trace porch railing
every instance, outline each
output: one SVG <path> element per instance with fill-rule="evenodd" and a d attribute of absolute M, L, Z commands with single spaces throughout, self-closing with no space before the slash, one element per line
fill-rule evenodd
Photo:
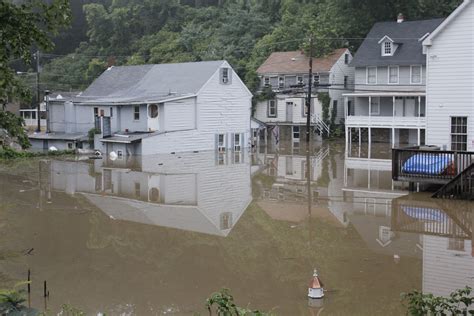
<path fill-rule="evenodd" d="M 460 151 L 453 151 L 426 149 L 418 147 L 410 147 L 406 148 L 396 148 L 392 149 L 392 179 L 400 181 L 440 183 L 447 183 L 468 167 L 474 162 L 474 152 Z"/>

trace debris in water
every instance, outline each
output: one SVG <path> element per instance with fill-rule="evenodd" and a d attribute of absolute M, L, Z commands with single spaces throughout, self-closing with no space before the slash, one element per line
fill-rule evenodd
<path fill-rule="evenodd" d="M 313 298 L 320 298 L 324 297 L 324 293 L 323 284 L 321 280 L 320 280 L 316 269 L 314 269 L 313 276 L 310 281 L 308 291 L 308 297 Z"/>

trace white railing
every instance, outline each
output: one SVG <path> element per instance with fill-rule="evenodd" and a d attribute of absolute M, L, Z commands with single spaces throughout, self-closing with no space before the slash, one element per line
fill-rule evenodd
<path fill-rule="evenodd" d="M 37 124 L 37 119 L 24 119 L 25 125 L 28 127 L 35 126 L 36 128 Z M 40 126 L 42 127 L 46 126 L 46 119 L 40 119 Z"/>
<path fill-rule="evenodd" d="M 396 116 L 347 116 L 345 122 L 346 126 L 356 127 L 354 126 L 361 127 L 367 126 L 376 127 L 387 127 L 406 128 L 410 127 L 417 128 L 426 128 L 426 117 L 418 117 Z"/>
<path fill-rule="evenodd" d="M 323 121 L 319 115 L 313 113 L 312 115 L 311 113 L 311 121 L 316 127 L 319 131 L 323 133 L 327 133 L 328 136 L 330 132 L 330 129 L 328 125 Z"/>

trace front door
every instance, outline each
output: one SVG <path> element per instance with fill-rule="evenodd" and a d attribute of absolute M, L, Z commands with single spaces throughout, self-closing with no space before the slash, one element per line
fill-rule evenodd
<path fill-rule="evenodd" d="M 286 117 L 288 122 L 292 122 L 293 120 L 293 102 L 287 102 L 286 105 Z"/>

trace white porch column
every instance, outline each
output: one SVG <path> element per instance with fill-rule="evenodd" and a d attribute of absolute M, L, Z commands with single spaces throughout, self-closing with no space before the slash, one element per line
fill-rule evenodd
<path fill-rule="evenodd" d="M 392 101 L 393 106 L 393 110 L 392 117 L 394 121 L 395 114 L 396 98 L 397 97 L 393 96 Z"/>
<path fill-rule="evenodd" d="M 371 112 L 371 98 L 369 95 L 369 120 L 370 122 Z"/>
<path fill-rule="evenodd" d="M 361 153 L 361 129 L 359 126 L 358 133 L 358 156 L 360 159 Z"/>
<path fill-rule="evenodd" d="M 421 96 L 418 96 L 418 117 L 421 117 Z"/>
<path fill-rule="evenodd" d="M 351 138 L 350 132 L 350 128 L 346 126 L 345 129 L 345 157 L 349 157 L 349 151 L 348 153 L 349 148 L 350 136 Z"/>
<path fill-rule="evenodd" d="M 417 145 L 420 146 L 421 144 L 421 131 L 419 127 L 417 130 Z"/>
<path fill-rule="evenodd" d="M 394 148 L 395 142 L 395 128 L 392 127 L 391 132 L 391 147 Z"/>
<path fill-rule="evenodd" d="M 344 116 L 346 120 L 348 116 L 348 98 L 346 95 L 344 98 Z"/>
<path fill-rule="evenodd" d="M 371 144 L 372 146 L 371 137 L 371 127 L 369 127 L 368 130 L 368 157 L 370 160 L 371 156 Z"/>

